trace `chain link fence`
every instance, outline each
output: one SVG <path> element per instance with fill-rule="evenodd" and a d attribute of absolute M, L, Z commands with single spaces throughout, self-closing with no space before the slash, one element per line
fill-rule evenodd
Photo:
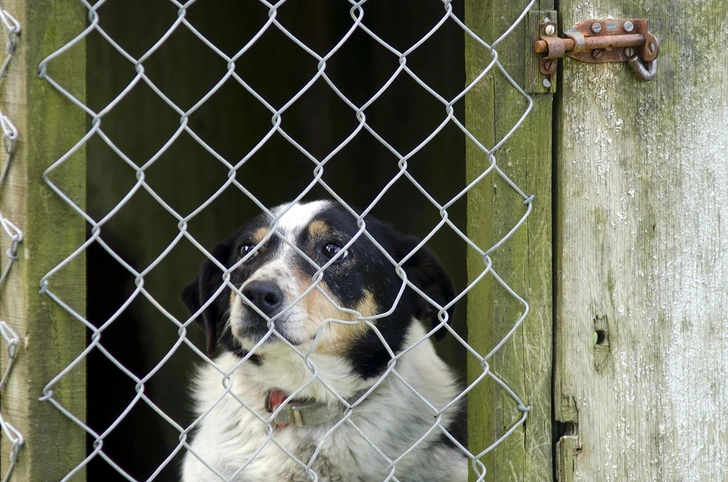
<path fill-rule="evenodd" d="M 432 433 L 443 433 L 465 454 L 478 480 L 484 480 L 487 469 L 481 459 L 524 423 L 530 411 L 516 392 L 490 369 L 489 362 L 520 327 L 530 308 L 526 300 L 504 281 L 491 257 L 522 225 L 531 212 L 533 198 L 510 179 L 506 167 L 498 164 L 498 151 L 524 121 L 534 102 L 513 79 L 499 59 L 498 46 L 521 24 L 535 2 L 523 2 L 523 10 L 510 27 L 490 43 L 476 35 L 454 11 L 454 1 L 428 0 L 442 9 L 438 20 L 407 49 L 397 48 L 386 40 L 386 32 L 375 31 L 368 23 L 374 2 L 348 0 L 350 22 L 336 43 L 323 54 L 296 36 L 294 26 L 279 19 L 287 2 L 258 2 L 268 18 L 243 46 L 232 53 L 219 47 L 189 19 L 190 9 L 217 8 L 202 2 L 167 2 L 176 14 L 162 35 L 143 53 L 129 52 L 101 23 L 107 1 L 82 2 L 90 20 L 86 29 L 39 64 L 39 76 L 89 116 L 89 131 L 62 158 L 54 160 L 43 176 L 48 186 L 88 224 L 88 240 L 41 279 L 41 291 L 86 327 L 89 333 L 87 349 L 46 385 L 39 399 L 54 406 L 89 435 L 88 457 L 62 480 L 70 480 L 101 459 L 123 480 L 158 480 L 163 471 L 179 472 L 180 457 L 189 450 L 199 420 L 180 420 L 148 395 L 150 387 L 175 356 L 184 350 L 202 364 L 216 364 L 192 339 L 194 319 L 175 316 L 173 308 L 158 300 L 148 276 L 179 243 L 188 242 L 198 249 L 198 259 L 213 259 L 209 245 L 193 235 L 189 224 L 226 192 L 237 191 L 274 220 L 281 216 L 255 194 L 240 172 L 274 138 L 282 139 L 307 160 L 313 177 L 302 190 L 289 194 L 292 201 L 299 201 L 315 192 L 324 192 L 352 215 L 360 229 L 350 243 L 365 237 L 387 254 L 366 228 L 365 218 L 397 183 L 408 183 L 438 211 L 439 220 L 413 252 L 421 248 L 443 230 L 450 230 L 482 260 L 482 270 L 447 305 L 441 306 L 414 285 L 403 273 L 403 261 L 388 258 L 403 284 L 416 291 L 438 309 L 442 328 L 447 329 L 468 356 L 477 358 L 483 369 L 447 406 L 437 408 L 418 395 L 433 411 Z M 96 323 L 71 308 L 54 290 L 54 276 L 91 248 L 99 248 L 130 276 L 134 285 L 126 299 L 102 323 Z M 135 178 L 126 195 L 101 217 L 95 217 L 65 193 L 64 186 L 53 181 L 53 173 L 91 142 L 101 142 L 133 172 Z M 84 414 L 72 413 L 54 395 L 54 387 L 69 373 L 93 357 L 102 356 L 133 384 L 135 395 L 111 423 L 100 429 L 87 425 Z M 201 204 L 185 212 L 175 208 L 147 180 L 149 170 L 183 135 L 193 139 L 226 173 L 227 179 Z M 231 84 L 244 89 L 268 114 L 272 125 L 253 147 L 239 158 L 218 151 L 212 143 L 200 136 L 191 117 Z M 170 37 L 182 33 L 192 36 L 214 54 L 225 71 L 219 80 L 191 106 L 179 106 L 144 68 L 151 57 L 161 54 Z M 104 130 L 104 118 L 136 90 L 146 88 L 178 116 L 179 124 L 159 150 L 139 163 Z M 134 75 L 113 98 L 98 108 L 75 94 L 54 76 L 54 63 L 63 62 L 65 53 L 92 36 L 99 38 Z M 439 103 L 443 117 L 423 138 L 406 150 L 389 141 L 368 119 L 368 109 L 384 95 L 396 80 L 407 77 Z M 477 67 L 480 73 L 455 95 L 443 94 L 421 77 L 409 61 L 426 42 L 435 40 L 444 27 L 455 27 L 490 53 L 491 62 Z M 455 127 L 465 141 L 477 145 L 490 162 L 470 183 L 463 183 L 443 203 L 409 169 L 413 158 L 446 129 Z M 487 353 L 480 353 L 469 345 L 467 338 L 449 325 L 447 310 L 465 298 L 472 288 L 488 277 L 500 286 L 503 294 L 522 306 L 522 314 L 512 322 L 512 329 Z M 105 226 L 137 196 L 144 194 L 152 199 L 176 223 L 177 233 L 151 263 L 142 269 L 132 265 L 104 235 Z M 304 62 L 316 66 L 310 79 L 283 102 L 273 102 L 257 90 L 235 68 L 256 44 L 275 33 L 296 45 Z M 116 321 L 127 314 L 132 302 L 144 298 L 177 333 L 176 340 L 144 375 L 129 368 L 104 346 Z M 511 399 L 516 421 L 484 448 L 466 447 L 449 434 L 441 422 L 441 414 L 464 398 L 478 384 L 492 382 Z M 495 177 L 506 183 L 523 204 L 523 215 L 494 246 L 478 246 L 451 217 L 451 210 L 477 185 Z M 361 211 L 354 210 L 345 194 L 334 188 L 324 175 L 337 157 L 355 138 L 365 135 L 373 137 L 396 161 L 396 171 Z M 323 82 L 347 108 L 356 127 L 333 149 L 323 155 L 311 151 L 286 130 L 284 120 L 292 107 L 316 84 Z M 105 442 L 133 411 L 143 406 L 152 411 L 177 435 L 177 443 L 150 474 L 136 475 L 108 453 Z M 490 146 L 473 135 L 456 112 L 456 106 L 489 75 L 502 75 L 523 98 L 523 114 L 506 135 Z M 398 66 L 365 102 L 351 100 L 327 69 L 341 48 L 363 35 L 377 43 Z M 12 240 L 2 270 L 3 283 L 23 234 L 12 222 L 0 215 L 4 233 Z M 0 188 L 12 158 L 13 144 L 18 135 L 9 119 L 0 113 L 5 139 L 5 153 Z M 7 12 L 1 14 L 8 40 L 4 71 L 12 57 L 19 27 Z M 269 436 L 261 444 L 274 443 L 294 460 L 295 456 L 277 441 L 271 417 L 259 414 Z M 222 480 L 235 480 L 253 460 L 243 461 L 232 477 L 201 457 L 201 461 Z M 387 462 L 387 481 L 398 481 L 397 462 L 409 452 L 391 459 L 375 446 Z M 4 322 L 0 325 L 10 360 L 18 339 Z M 312 467 L 318 454 L 316 450 L 309 460 L 295 460 L 311 480 L 320 480 Z M 4 420 L 3 432 L 18 449 L 24 439 Z M 309 287 L 296 302 L 314 290 L 319 290 L 325 266 L 317 270 Z M 355 425 L 349 418 L 357 408 L 347 403 L 346 416 L 322 437 L 327 438 L 342 424 Z M 392 360 L 381 377 L 398 377 L 397 362 L 401 354 L 392 353 Z M 375 316 L 357 316 L 355 320 L 376 331 Z M 127 29 L 144 29 L 143 21 L 127 24 Z M 217 366 L 223 380 L 230 375 L 223 367 Z M 310 365 L 309 353 L 296 351 Z M 6 380 L 13 363 L 8 363 L 2 381 Z M 190 382 L 180 375 L 176 382 L 186 385 Z M 316 376 L 308 383 L 326 383 Z M 270 323 L 271 336 L 278 336 L 275 327 Z M 229 282 L 229 269 L 226 283 L 233 291 L 238 289 Z M 247 358 L 237 365 L 244 371 Z M 423 338 L 414 345 L 428 342 Z"/>
<path fill-rule="evenodd" d="M 0 208 L 0 224 L 6 238 L 2 245 L 7 246 L 0 270 L 0 289 L 4 285 L 13 266 L 18 258 L 17 254 L 19 246 L 23 239 L 23 232 L 12 220 L 4 216 Z M 19 135 L 18 131 L 12 121 L 2 110 L 0 105 L 0 125 L 2 129 L 4 150 L 0 167 L 0 192 L 5 191 L 7 175 L 12 163 L 15 145 Z M 20 25 L 13 15 L 0 5 L 0 18 L 6 38 L 4 57 L 0 66 L 0 84 L 4 80 L 6 72 L 14 57 L 21 29 Z M 17 464 L 17 460 L 20 449 L 24 442 L 23 436 L 0 411 L 0 427 L 5 438 L 10 442 L 9 459 L 3 474 L 3 481 L 9 480 L 14 468 Z M 6 358 L 0 384 L 0 395 L 11 374 L 15 360 L 19 339 L 17 334 L 5 320 L 0 319 L 0 332 L 4 341 L 4 350 Z"/>

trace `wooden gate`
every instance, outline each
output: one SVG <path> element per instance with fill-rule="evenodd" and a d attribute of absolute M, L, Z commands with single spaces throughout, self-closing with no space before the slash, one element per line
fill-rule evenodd
<path fill-rule="evenodd" d="M 519 380 L 533 412 L 518 436 L 506 441 L 507 450 L 494 452 L 488 462 L 488 480 L 631 481 L 727 480 L 727 416 L 725 373 L 728 368 L 725 327 L 728 309 L 728 121 L 728 4 L 720 0 L 697 2 L 682 0 L 639 2 L 612 0 L 581 1 L 558 1 L 559 32 L 590 19 L 646 18 L 660 42 L 657 76 L 651 82 L 640 81 L 625 64 L 587 64 L 568 59 L 561 62 L 552 106 L 550 94 L 534 94 L 534 113 L 504 147 L 498 160 L 534 192 L 534 217 L 500 257 L 509 260 L 533 309 L 520 334 L 495 366 L 511 381 Z M 467 118 L 486 135 L 498 136 L 499 126 L 508 125 L 515 107 L 496 78 L 471 95 Z M 483 238 L 502 226 L 511 204 L 500 202 L 497 185 L 482 185 L 469 199 L 469 226 Z M 515 12 L 497 2 L 472 1 L 466 12 L 467 22 L 496 39 Z M 535 85 L 525 58 L 534 34 L 524 22 L 522 41 L 502 44 L 499 56 L 523 86 Z M 486 440 L 504 427 L 498 416 L 499 400 L 478 392 L 469 407 L 495 407 L 471 418 L 471 440 Z M 487 297 L 471 303 L 470 322 L 486 330 L 503 322 L 491 314 Z M 551 472 L 551 399 L 554 419 L 555 469 Z M 534 2 L 533 11 L 548 12 L 555 2 Z M 553 399 L 550 387 L 551 326 L 553 330 Z M 470 149 L 469 167 L 483 161 Z M 549 245 L 553 238 L 553 272 L 550 276 Z M 553 318 L 548 290 L 553 281 Z"/>

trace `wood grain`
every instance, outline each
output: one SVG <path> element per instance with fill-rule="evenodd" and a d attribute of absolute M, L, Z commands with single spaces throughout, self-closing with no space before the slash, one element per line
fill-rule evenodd
<path fill-rule="evenodd" d="M 656 79 L 641 83 L 624 64 L 588 65 L 568 60 L 564 63 L 563 84 L 558 101 L 556 243 L 556 416 L 572 434 L 560 442 L 561 480 L 588 481 L 671 481 L 728 480 L 727 415 L 725 374 L 728 369 L 726 322 L 728 274 L 728 110 L 727 3 L 719 0 L 700 2 L 675 0 L 643 2 L 600 0 L 560 2 L 562 29 L 591 18 L 645 17 L 661 45 Z"/>
<path fill-rule="evenodd" d="M 54 194 L 42 179 L 42 173 L 86 133 L 85 115 L 38 76 L 38 65 L 42 59 L 81 32 L 86 23 L 86 10 L 78 3 L 47 0 L 13 0 L 4 2 L 4 6 L 22 25 L 22 35 L 18 42 L 17 53 L 0 88 L 0 104 L 20 133 L 11 167 L 0 197 L 3 213 L 12 219 L 24 233 L 18 260 L 0 294 L 0 315 L 17 333 L 20 339 L 16 362 L 2 395 L 2 415 L 17 428 L 25 440 L 11 481 L 58 481 L 85 458 L 86 433 L 49 403 L 39 401 L 44 386 L 83 351 L 86 341 L 85 328 L 45 294 L 39 294 L 41 278 L 83 243 L 85 236 L 85 222 Z M 80 255 L 50 280 L 50 289 L 80 315 L 85 309 L 85 256 Z M 76 95 L 83 96 L 85 89 L 85 50 L 82 42 L 67 53 L 64 61 L 51 63 L 52 75 Z M 85 368 L 82 363 L 53 388 L 53 397 L 82 421 L 85 416 Z M 81 148 L 52 179 L 82 208 L 85 202 L 85 151 Z M 2 471 L 7 470 L 9 444 L 7 438 L 2 437 Z M 3 350 L 2 369 L 8 360 Z M 85 480 L 82 472 L 73 480 Z"/>
<path fill-rule="evenodd" d="M 500 445 L 481 459 L 487 470 L 486 481 L 552 481 L 551 376 L 552 343 L 551 238 L 551 135 L 552 95 L 535 95 L 533 109 L 519 129 L 495 154 L 498 166 L 528 195 L 533 194 L 533 210 L 527 220 L 506 243 L 492 253 L 493 268 L 530 306 L 530 312 L 514 335 L 489 361 L 490 369 L 504 380 L 531 408 L 527 421 Z M 527 110 L 528 103 L 498 70 L 494 69 L 479 82 L 466 97 L 466 125 L 476 138 L 488 148 L 501 140 Z M 481 181 L 468 195 L 468 236 L 485 251 L 497 243 L 525 214 L 527 207 L 520 196 L 503 180 L 493 173 Z M 468 296 L 468 341 L 482 356 L 492 350 L 514 325 L 523 312 L 523 307 L 490 277 L 486 276 Z M 509 395 L 488 377 L 469 394 L 468 405 L 469 450 L 476 454 L 483 451 L 508 430 L 522 415 Z M 522 5 L 472 0 L 466 3 L 466 23 L 481 38 L 491 43 L 511 26 L 521 12 Z M 524 21 L 497 48 L 501 63 L 519 85 L 526 85 L 526 52 L 530 36 Z M 467 81 L 472 82 L 491 60 L 491 53 L 471 38 L 466 36 L 466 65 Z M 489 165 L 487 155 L 469 140 L 466 147 L 468 183 L 477 178 Z M 468 269 L 470 280 L 476 279 L 484 269 L 483 259 L 473 250 L 468 251 Z M 484 372 L 476 357 L 469 357 L 469 382 L 474 380 Z M 541 9 L 553 9 L 553 2 L 542 2 Z"/>

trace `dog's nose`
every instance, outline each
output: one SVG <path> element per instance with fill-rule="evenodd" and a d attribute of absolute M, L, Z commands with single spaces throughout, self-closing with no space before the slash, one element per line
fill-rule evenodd
<path fill-rule="evenodd" d="M 267 316 L 273 316 L 281 306 L 284 298 L 283 293 L 276 283 L 269 281 L 252 281 L 242 289 L 242 294 L 247 298 Z"/>

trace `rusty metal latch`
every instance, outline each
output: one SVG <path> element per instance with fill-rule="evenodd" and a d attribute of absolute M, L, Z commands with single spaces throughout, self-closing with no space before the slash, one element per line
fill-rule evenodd
<path fill-rule="evenodd" d="M 546 19 L 540 26 L 540 40 L 535 41 L 535 49 L 537 53 L 547 54 L 539 60 L 540 73 L 547 75 L 555 74 L 557 65 L 557 59 L 568 56 L 584 62 L 594 63 L 613 62 L 627 62 L 638 77 L 643 80 L 651 80 L 656 75 L 659 46 L 657 38 L 648 31 L 647 19 L 637 19 L 619 20 L 615 19 L 599 20 L 590 20 L 579 24 L 564 33 L 564 38 L 557 37 L 557 25 L 551 19 Z"/>

